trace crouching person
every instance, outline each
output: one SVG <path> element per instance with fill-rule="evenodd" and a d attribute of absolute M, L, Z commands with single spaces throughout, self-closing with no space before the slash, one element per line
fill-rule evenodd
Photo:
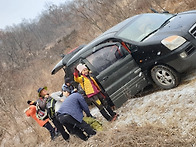
<path fill-rule="evenodd" d="M 91 116 L 90 111 L 87 104 L 84 99 L 82 95 L 78 93 L 74 93 L 70 95 L 70 91 L 69 89 L 65 89 L 64 92 L 64 96 L 65 94 L 66 98 L 61 105 L 59 110 L 56 112 L 56 116 L 57 118 L 60 122 L 62 124 L 71 130 L 69 130 L 70 133 L 75 134 L 80 138 L 85 141 L 88 140 L 89 137 L 96 134 L 96 131 L 93 130 L 90 125 L 86 123 L 83 119 L 83 111 L 86 113 L 87 117 L 92 117 L 92 114 Z M 84 132 L 87 134 L 86 136 L 84 133 Z"/>

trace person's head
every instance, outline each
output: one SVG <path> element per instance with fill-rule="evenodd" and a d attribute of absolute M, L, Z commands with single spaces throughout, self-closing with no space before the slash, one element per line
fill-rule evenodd
<path fill-rule="evenodd" d="M 65 78 L 65 84 L 68 86 L 70 86 L 72 81 L 71 80 L 69 77 L 67 78 Z"/>
<path fill-rule="evenodd" d="M 69 88 L 65 88 L 63 91 L 64 96 L 67 97 L 71 94 L 71 92 Z"/>
<path fill-rule="evenodd" d="M 42 87 L 37 90 L 38 94 L 39 97 L 43 97 L 48 94 L 47 91 L 47 87 Z"/>
<path fill-rule="evenodd" d="M 77 67 L 77 69 L 80 73 L 84 75 L 88 75 L 89 73 L 89 72 L 88 68 L 84 65 L 80 63 Z"/>

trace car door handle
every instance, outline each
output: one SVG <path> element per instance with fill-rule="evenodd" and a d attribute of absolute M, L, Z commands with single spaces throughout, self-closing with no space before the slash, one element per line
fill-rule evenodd
<path fill-rule="evenodd" d="M 108 79 L 108 76 L 107 76 L 103 78 L 103 82 L 104 81 Z"/>
<path fill-rule="evenodd" d="M 136 74 L 138 73 L 141 72 L 141 69 L 139 68 L 133 72 Z"/>

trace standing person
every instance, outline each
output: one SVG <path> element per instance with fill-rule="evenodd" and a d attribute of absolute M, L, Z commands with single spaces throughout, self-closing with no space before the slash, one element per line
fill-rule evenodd
<path fill-rule="evenodd" d="M 77 88 L 76 88 L 72 85 L 73 81 L 68 77 L 64 77 L 64 81 L 66 82 L 62 85 L 62 91 L 64 91 L 67 87 L 71 92 L 72 93 L 77 92 Z"/>
<path fill-rule="evenodd" d="M 57 118 L 61 123 L 62 124 L 66 126 L 74 126 L 74 128 L 72 128 L 72 132 L 73 130 L 75 134 L 83 140 L 85 141 L 88 140 L 89 137 L 96 134 L 96 132 L 91 128 L 89 124 L 86 123 L 83 119 L 83 111 L 86 113 L 87 117 L 92 117 L 92 116 L 89 109 L 87 104 L 84 99 L 82 95 L 76 92 L 77 93 L 70 94 L 70 93 L 69 89 L 65 89 L 64 94 L 66 97 L 66 98 L 63 102 L 60 108 L 57 112 Z M 88 136 L 86 136 L 83 132 L 87 133 Z"/>
<path fill-rule="evenodd" d="M 74 72 L 74 80 L 80 84 L 82 88 L 85 92 L 90 101 L 97 106 L 100 111 L 100 112 L 108 121 L 112 121 L 116 120 L 117 116 L 118 116 L 111 108 L 108 104 L 107 100 L 106 100 L 101 92 L 101 90 L 97 83 L 94 79 L 94 78 L 89 75 L 89 71 L 87 67 L 85 65 L 81 64 L 79 64 L 76 68 Z M 80 76 L 79 77 L 79 72 L 82 75 Z"/>
<path fill-rule="evenodd" d="M 65 130 L 62 124 L 56 119 L 55 114 L 55 107 L 54 109 L 55 104 L 55 100 L 52 98 L 50 96 L 47 91 L 47 87 L 42 87 L 37 90 L 39 98 L 37 101 L 39 105 L 40 108 L 44 111 L 46 108 L 48 112 L 48 116 L 51 120 L 55 126 L 61 134 L 66 141 L 70 140 L 69 139 L 69 135 Z"/>
<path fill-rule="evenodd" d="M 54 140 L 55 136 L 55 128 L 52 128 L 54 127 L 50 124 L 49 119 L 43 120 L 38 119 L 36 116 L 36 106 L 34 104 L 37 102 L 31 101 L 30 100 L 26 102 L 30 105 L 26 110 L 25 108 L 25 112 L 26 116 L 31 117 L 42 127 L 46 128 L 50 133 L 51 137 L 51 140 Z"/>

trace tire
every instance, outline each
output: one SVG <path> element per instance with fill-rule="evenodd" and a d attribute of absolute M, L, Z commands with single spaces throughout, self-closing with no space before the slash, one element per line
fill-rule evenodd
<path fill-rule="evenodd" d="M 151 76 L 155 84 L 161 88 L 162 89 L 171 89 L 178 86 L 180 82 L 180 76 L 176 71 L 171 68 L 167 66 L 162 65 L 158 65 L 154 67 L 151 70 Z"/>

